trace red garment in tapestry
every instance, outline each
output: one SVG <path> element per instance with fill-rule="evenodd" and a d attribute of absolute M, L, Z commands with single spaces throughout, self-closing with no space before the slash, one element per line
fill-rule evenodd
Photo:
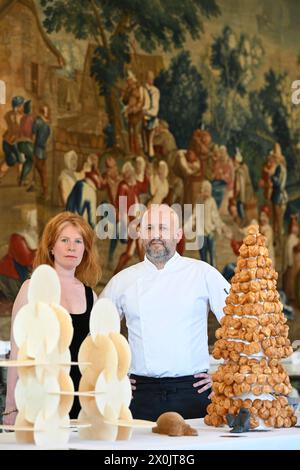
<path fill-rule="evenodd" d="M 0 261 L 0 274 L 20 281 L 19 276 L 15 268 L 14 261 L 21 265 L 26 267 L 31 268 L 32 266 L 36 251 L 29 248 L 27 243 L 24 237 L 18 234 L 12 234 L 10 238 L 8 252 Z"/>

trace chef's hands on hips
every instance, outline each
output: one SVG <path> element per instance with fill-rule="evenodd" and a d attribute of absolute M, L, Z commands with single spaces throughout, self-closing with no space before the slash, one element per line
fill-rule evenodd
<path fill-rule="evenodd" d="M 199 393 L 201 393 L 211 388 L 212 384 L 212 379 L 210 375 L 211 374 L 206 373 L 202 372 L 204 373 L 199 373 L 194 375 L 195 378 L 199 378 L 202 380 L 198 380 L 200 381 L 194 383 L 193 386 L 194 387 L 196 388 L 199 387 L 198 392 Z M 212 395 L 212 391 L 208 397 L 210 399 Z"/>

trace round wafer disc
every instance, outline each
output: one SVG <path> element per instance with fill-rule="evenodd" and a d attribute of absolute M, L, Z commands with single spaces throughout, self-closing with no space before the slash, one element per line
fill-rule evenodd
<path fill-rule="evenodd" d="M 60 324 L 60 335 L 58 344 L 59 352 L 62 353 L 70 346 L 72 339 L 74 331 L 72 320 L 70 315 L 66 309 L 60 305 L 52 303 L 51 306 Z"/>
<path fill-rule="evenodd" d="M 58 413 L 61 418 L 69 414 L 73 404 L 74 398 L 73 396 L 61 395 L 59 404 Z M 61 392 L 74 392 L 74 385 L 72 380 L 70 376 L 63 371 L 61 370 L 59 374 L 59 378 L 58 379 Z"/>
<path fill-rule="evenodd" d="M 34 443 L 33 427 L 32 423 L 31 423 L 25 419 L 24 412 L 20 411 L 17 415 L 15 423 L 16 428 L 15 433 L 16 442 L 21 443 L 27 444 L 31 444 Z M 25 427 L 32 428 L 32 430 L 30 431 L 19 431 L 18 428 L 23 428 L 21 427 L 27 428 Z"/>
<path fill-rule="evenodd" d="M 116 375 L 118 364 L 118 354 L 111 339 L 107 336 L 97 334 L 93 341 L 92 336 L 88 336 L 83 342 L 80 348 L 78 356 L 79 362 L 90 362 L 92 365 L 86 366 L 79 365 L 82 373 L 89 374 L 91 381 L 95 381 L 101 372 L 103 371 L 107 382 L 111 379 L 112 375 Z"/>
<path fill-rule="evenodd" d="M 40 301 L 49 304 L 54 303 L 59 304 L 61 296 L 61 287 L 59 279 L 55 269 L 48 265 L 39 265 L 34 271 L 32 275 L 29 283 L 28 292 L 28 302 L 38 302 Z"/>
<path fill-rule="evenodd" d="M 126 375 L 121 381 L 115 376 L 108 382 L 107 382 L 103 373 L 101 373 L 98 378 L 96 384 L 95 388 L 96 394 L 96 402 L 99 410 L 101 414 L 105 415 L 105 407 L 108 406 L 112 409 L 117 416 L 118 417 L 120 413 L 122 405 L 128 407 L 130 403 L 132 395 L 130 380 Z"/>
<path fill-rule="evenodd" d="M 36 358 L 39 353 L 44 350 L 48 354 L 55 348 L 58 343 L 60 332 L 60 325 L 50 306 L 44 303 L 39 302 L 36 304 L 28 304 L 20 309 L 15 318 L 13 330 L 16 343 L 19 348 L 26 343 L 27 353 L 29 357 Z"/>
<path fill-rule="evenodd" d="M 87 397 L 89 396 L 79 396 L 79 400 L 82 408 L 86 414 L 91 415 L 98 412 L 98 408 L 96 403 L 95 396 Z M 95 391 L 96 378 L 94 378 L 89 374 L 85 372 L 82 376 L 80 380 L 79 387 L 79 392 L 88 392 Z"/>
<path fill-rule="evenodd" d="M 41 412 L 46 419 L 57 411 L 59 406 L 60 398 L 58 394 L 52 394 L 49 392 L 58 393 L 60 390 L 58 381 L 53 377 L 49 377 L 45 378 L 44 382 L 40 383 L 36 378 L 28 377 L 25 384 L 20 380 L 17 382 L 15 390 L 15 398 L 17 409 L 24 412 L 25 419 L 31 423 L 35 422 L 37 415 Z"/>
<path fill-rule="evenodd" d="M 34 378 L 36 375 L 36 368 L 33 366 L 29 367 L 25 367 L 19 366 L 18 369 L 18 375 L 19 379 L 25 383 L 28 377 Z M 21 364 L 28 361 L 32 360 L 33 359 L 28 356 L 27 351 L 26 344 L 23 344 L 19 349 L 17 359 L 20 363 Z"/>
<path fill-rule="evenodd" d="M 80 438 L 90 440 L 96 440 L 115 441 L 118 433 L 118 428 L 116 425 L 106 424 L 104 421 L 105 418 L 100 414 L 98 410 L 91 415 L 87 415 L 82 409 L 79 415 L 79 422 L 83 423 L 87 422 L 91 424 L 91 428 L 79 429 L 79 434 Z M 107 417 L 113 420 L 116 415 L 109 411 L 111 410 L 107 410 Z"/>
<path fill-rule="evenodd" d="M 131 360 L 131 351 L 128 343 L 125 337 L 119 333 L 110 333 L 109 336 L 113 343 L 116 349 L 118 356 L 118 369 L 117 373 L 119 380 L 123 379 L 127 374 L 130 366 Z"/>
<path fill-rule="evenodd" d="M 133 428 L 131 427 L 118 426 L 118 431 L 117 440 L 130 440 L 131 436 L 132 436 Z M 131 411 L 126 407 L 122 404 L 121 411 L 119 417 L 120 421 L 121 420 L 129 421 L 133 419 Z"/>
<path fill-rule="evenodd" d="M 61 417 L 56 413 L 45 419 L 43 413 L 39 413 L 36 419 L 34 427 L 34 439 L 37 446 L 51 448 L 63 447 L 67 445 L 69 439 L 70 431 L 69 425 L 70 421 L 68 416 Z"/>
<path fill-rule="evenodd" d="M 56 348 L 49 354 L 44 353 L 40 354 L 37 360 L 36 372 L 36 376 L 39 381 L 42 382 L 46 376 L 52 376 L 57 378 L 62 369 L 66 374 L 70 374 L 71 364 L 70 366 L 71 358 L 71 354 L 69 349 L 66 349 L 63 353 L 59 353 L 58 348 Z M 41 365 L 38 364 L 41 363 Z"/>
<path fill-rule="evenodd" d="M 97 334 L 103 335 L 107 335 L 112 332 L 120 333 L 120 317 L 117 310 L 115 306 L 110 299 L 102 298 L 104 299 L 98 299 L 94 305 L 90 317 L 90 331 L 94 340 Z"/>

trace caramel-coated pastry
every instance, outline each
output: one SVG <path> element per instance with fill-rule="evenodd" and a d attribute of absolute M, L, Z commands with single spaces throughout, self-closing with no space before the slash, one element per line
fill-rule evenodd
<path fill-rule="evenodd" d="M 244 293 L 248 293 L 250 290 L 250 283 L 248 282 L 244 282 L 239 284 L 239 287 L 237 291 L 243 292 Z"/>
<path fill-rule="evenodd" d="M 230 293 L 228 297 L 227 298 L 228 304 L 238 304 L 239 302 L 239 296 L 230 290 Z"/>
<path fill-rule="evenodd" d="M 249 259 L 245 260 L 247 264 L 246 265 L 248 269 L 252 269 L 257 267 L 258 266 L 257 259 L 255 258 L 249 258 L 251 259 L 247 258 Z M 241 269 L 243 269 L 242 267 Z"/>
<path fill-rule="evenodd" d="M 268 419 L 270 415 L 269 410 L 267 408 L 263 407 L 261 408 L 260 408 L 258 412 L 258 416 L 264 420 Z"/>
<path fill-rule="evenodd" d="M 288 417 L 287 416 L 284 420 L 284 427 L 285 427 L 287 428 L 292 426 L 292 423 L 290 418 Z"/>
<path fill-rule="evenodd" d="M 233 386 L 233 391 L 235 396 L 238 396 L 242 393 L 241 386 L 240 384 L 234 383 Z"/>
<path fill-rule="evenodd" d="M 210 425 L 212 425 L 211 420 L 211 416 L 207 414 L 204 418 L 204 423 L 209 426 Z"/>
<path fill-rule="evenodd" d="M 230 351 L 230 353 L 228 353 L 228 354 L 229 360 L 230 358 L 233 362 L 237 362 L 238 361 L 240 356 L 239 353 L 238 353 L 235 351 Z"/>
<path fill-rule="evenodd" d="M 255 292 L 250 292 L 248 293 L 240 296 L 242 297 L 239 300 L 240 304 L 243 305 L 249 303 L 253 304 L 259 301 L 259 296 L 260 292 L 254 293 Z"/>
<path fill-rule="evenodd" d="M 260 379 L 261 375 L 263 375 L 263 370 L 262 366 L 258 365 L 253 365 L 252 368 L 252 372 L 256 374 L 258 379 L 258 383 L 262 383 L 259 381 L 263 379 Z"/>
<path fill-rule="evenodd" d="M 243 400 L 243 407 L 246 408 L 251 408 L 252 406 L 252 400 L 248 399 L 244 399 L 246 400 Z"/>
<path fill-rule="evenodd" d="M 262 280 L 261 282 L 255 281 L 251 281 L 250 284 L 250 292 L 257 292 L 261 290 L 262 288 L 261 284 Z"/>
<path fill-rule="evenodd" d="M 251 414 L 255 416 L 259 415 L 258 414 L 258 409 L 253 406 L 253 402 L 252 404 L 252 407 L 250 409 Z"/>
<path fill-rule="evenodd" d="M 272 392 L 272 387 L 270 385 L 266 384 L 267 385 L 263 385 L 262 388 L 262 393 L 263 393 L 267 394 Z"/>
<path fill-rule="evenodd" d="M 223 416 L 227 414 L 227 411 L 225 407 L 220 405 L 217 405 L 216 408 L 216 412 L 219 416 Z"/>
<path fill-rule="evenodd" d="M 236 306 L 234 306 L 234 315 L 240 316 L 243 315 L 243 307 L 240 305 Z"/>
<path fill-rule="evenodd" d="M 227 305 L 223 308 L 223 313 L 224 311 L 225 315 L 230 315 L 230 316 L 234 314 L 234 307 L 231 305 Z M 221 320 L 221 325 L 222 323 L 222 319 L 224 322 L 224 316 Z"/>
<path fill-rule="evenodd" d="M 223 332 L 222 328 L 218 328 L 215 333 L 215 337 L 218 339 L 222 338 L 222 334 Z"/>
<path fill-rule="evenodd" d="M 252 342 L 253 338 L 253 332 L 250 331 L 250 332 L 245 333 L 244 336 L 245 340 L 249 342 Z"/>
<path fill-rule="evenodd" d="M 231 286 L 231 292 L 236 293 L 236 292 L 240 292 L 240 283 L 236 282 L 234 283 L 232 283 Z"/>
<path fill-rule="evenodd" d="M 224 379 L 223 379 L 226 385 L 231 385 L 234 381 L 234 377 L 232 373 L 227 373 L 224 375 Z"/>
<path fill-rule="evenodd" d="M 270 410 L 270 417 L 277 417 L 279 415 L 279 411 L 276 407 L 272 407 Z"/>
<path fill-rule="evenodd" d="M 253 342 L 248 345 L 245 345 L 244 350 L 245 354 L 247 354 L 252 355 L 261 351 L 261 347 L 259 343 L 257 342 Z"/>
<path fill-rule="evenodd" d="M 247 374 L 251 373 L 251 367 L 247 364 L 243 365 L 241 365 L 240 368 L 240 373 L 244 375 Z"/>
<path fill-rule="evenodd" d="M 226 397 L 230 398 L 234 396 L 233 387 L 231 385 L 227 385 L 224 389 L 224 392 L 223 392 Z"/>
<path fill-rule="evenodd" d="M 270 258 L 266 258 L 266 267 L 270 268 L 271 266 L 272 268 L 272 260 Z"/>
<path fill-rule="evenodd" d="M 246 259 L 241 258 L 237 260 L 237 272 L 240 271 L 241 271 L 246 268 L 249 267 L 248 264 L 248 260 Z M 256 265 L 252 267 L 254 267 L 258 266 L 255 264 Z"/>
<path fill-rule="evenodd" d="M 252 393 L 257 396 L 261 395 L 262 391 L 262 387 L 260 385 L 256 385 L 252 387 Z"/>
<path fill-rule="evenodd" d="M 238 342 L 234 342 L 234 348 L 235 352 L 240 353 L 244 351 L 245 347 L 244 343 Z"/>
<path fill-rule="evenodd" d="M 249 393 L 251 389 L 251 386 L 248 384 L 244 382 L 240 385 L 241 391 L 241 393 Z"/>
<path fill-rule="evenodd" d="M 267 291 L 260 291 L 259 294 L 259 300 L 263 302 L 266 301 L 268 301 L 269 298 L 268 293 Z"/>
<path fill-rule="evenodd" d="M 275 423 L 275 417 L 271 416 L 269 418 L 264 420 L 265 425 L 268 427 L 274 427 Z"/>
<path fill-rule="evenodd" d="M 251 275 L 249 271 L 247 270 L 241 272 L 239 277 L 240 277 L 240 282 L 247 282 L 251 280 Z"/>
<path fill-rule="evenodd" d="M 211 424 L 216 427 L 220 426 L 223 422 L 222 418 L 216 414 L 210 415 L 211 417 Z"/>
<path fill-rule="evenodd" d="M 249 246 L 248 249 L 248 256 L 251 257 L 257 257 L 259 254 L 259 247 L 255 245 L 251 246 Z"/>
<path fill-rule="evenodd" d="M 258 269 L 257 267 L 256 273 L 256 277 L 257 279 L 261 279 L 266 277 L 265 269 L 264 269 L 260 267 Z"/>
<path fill-rule="evenodd" d="M 259 410 L 261 407 L 262 409 L 263 404 L 263 401 L 259 399 L 255 399 L 253 402 L 253 407 L 254 407 Z"/>
<path fill-rule="evenodd" d="M 212 354 L 215 359 L 221 359 L 222 357 L 222 353 L 220 349 L 218 348 L 214 348 Z"/>
<path fill-rule="evenodd" d="M 240 274 L 242 273 L 236 273 L 231 279 L 231 284 L 233 284 L 237 282 L 240 282 Z"/>
<path fill-rule="evenodd" d="M 277 285 L 277 282 L 273 280 L 266 280 L 266 287 L 263 287 L 271 290 L 272 290 L 276 289 Z"/>
<path fill-rule="evenodd" d="M 268 338 L 271 336 L 271 330 L 270 326 L 262 326 L 260 330 L 261 333 Z"/>
<path fill-rule="evenodd" d="M 254 235 L 247 235 L 244 239 L 243 241 L 245 245 L 249 246 L 257 244 L 256 243 L 256 236 Z"/>
<path fill-rule="evenodd" d="M 276 300 L 276 292 L 275 292 L 271 290 L 270 290 L 266 292 L 267 296 L 266 294 L 266 300 L 270 302 L 273 302 L 271 301 Z"/>
<path fill-rule="evenodd" d="M 266 290 L 268 287 L 268 282 L 271 282 L 272 284 L 272 281 L 268 281 L 265 279 L 261 279 L 259 282 L 260 290 Z"/>
<path fill-rule="evenodd" d="M 247 269 L 247 273 L 248 272 L 250 276 L 250 280 L 253 280 L 257 278 L 256 271 L 258 270 L 255 268 L 251 268 L 253 269 Z"/>
<path fill-rule="evenodd" d="M 248 235 L 258 235 L 259 233 L 259 226 L 255 224 L 252 224 L 248 226 L 246 230 Z"/>
<path fill-rule="evenodd" d="M 257 379 L 257 376 L 254 374 L 250 374 L 246 376 L 246 383 L 251 384 L 249 385 L 256 383 Z"/>
<path fill-rule="evenodd" d="M 284 391 L 284 385 L 282 384 L 276 384 L 274 387 L 274 391 L 279 394 L 283 393 Z"/>
<path fill-rule="evenodd" d="M 250 428 L 253 429 L 254 429 L 259 426 L 259 422 L 258 418 L 257 418 L 253 416 L 251 416 L 250 419 Z"/>
<path fill-rule="evenodd" d="M 253 311 L 255 316 L 259 316 L 263 314 L 263 305 L 261 304 L 258 304 L 254 305 Z"/>
<path fill-rule="evenodd" d="M 261 246 L 265 246 L 266 244 L 266 237 L 261 234 L 260 233 L 257 237 L 256 242 L 257 240 L 257 245 Z"/>
<path fill-rule="evenodd" d="M 232 404 L 228 410 L 228 413 L 231 414 L 236 414 L 238 410 L 237 406 L 233 405 Z"/>
<path fill-rule="evenodd" d="M 297 423 L 297 416 L 293 415 L 295 416 L 292 416 L 290 417 L 291 421 L 291 426 L 295 426 Z"/>
<path fill-rule="evenodd" d="M 284 421 L 284 420 L 281 416 L 277 416 L 277 418 L 275 420 L 275 427 L 278 428 L 283 427 Z"/>
<path fill-rule="evenodd" d="M 266 267 L 267 263 L 267 259 L 263 256 L 258 256 L 257 259 L 257 265 L 258 267 L 262 267 L 262 268 Z"/>
<path fill-rule="evenodd" d="M 257 383 L 260 385 L 264 385 L 266 383 L 267 375 L 263 374 L 259 374 L 257 377 Z"/>
<path fill-rule="evenodd" d="M 274 381 L 276 384 L 280 384 L 282 382 L 282 378 L 279 374 L 273 373 L 272 372 L 272 377 Z"/>
<path fill-rule="evenodd" d="M 248 358 L 246 357 L 241 356 L 239 360 L 239 362 L 240 366 L 244 365 L 248 365 Z"/>
<path fill-rule="evenodd" d="M 243 400 L 239 398 L 240 399 L 235 399 L 234 402 L 236 407 L 239 409 L 243 406 Z"/>
<path fill-rule="evenodd" d="M 276 308 L 274 303 L 270 302 L 265 302 L 262 307 L 263 307 L 263 311 L 266 313 L 270 313 L 275 312 L 275 308 Z"/>
<path fill-rule="evenodd" d="M 269 256 L 269 252 L 267 248 L 263 246 L 260 246 L 258 247 L 259 251 L 259 256 L 269 257 L 267 256 Z"/>
<path fill-rule="evenodd" d="M 244 258 L 247 258 L 249 255 L 248 246 L 247 246 L 243 244 L 240 248 L 239 251 L 240 255 Z"/>

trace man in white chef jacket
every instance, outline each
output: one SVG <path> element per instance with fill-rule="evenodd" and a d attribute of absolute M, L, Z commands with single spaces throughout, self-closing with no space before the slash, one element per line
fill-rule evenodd
<path fill-rule="evenodd" d="M 223 314 L 223 307 L 231 286 L 215 268 L 204 262 L 179 255 L 176 251 L 176 246 L 183 235 L 176 212 L 168 206 L 154 204 L 146 211 L 141 222 L 140 234 L 146 254 L 143 261 L 120 272 L 111 279 L 101 294 L 100 298 L 109 298 L 115 303 L 121 318 L 125 315 L 128 331 L 128 339 L 132 354 L 130 375 L 133 391 L 133 398 L 130 407 L 134 418 L 156 420 L 164 411 L 176 411 L 186 419 L 203 417 L 210 402 L 211 378 L 207 373 L 209 366 L 207 327 L 208 313 L 211 309 L 219 321 Z"/>

